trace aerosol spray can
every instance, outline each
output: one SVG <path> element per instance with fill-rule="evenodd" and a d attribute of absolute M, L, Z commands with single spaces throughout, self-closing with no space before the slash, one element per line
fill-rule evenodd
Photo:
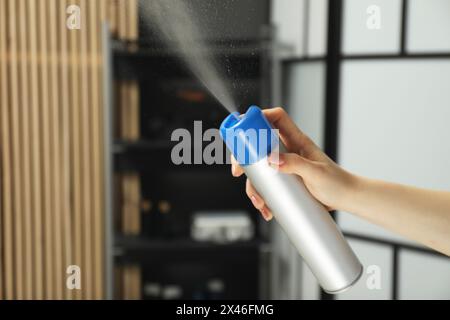
<path fill-rule="evenodd" d="M 221 135 L 227 146 L 243 169 L 248 178 L 271 210 L 275 218 L 305 261 L 325 291 L 332 294 L 342 292 L 349 288 L 358 281 L 363 271 L 363 267 L 338 228 L 329 213 L 307 190 L 300 177 L 282 173 L 270 166 L 267 158 L 271 152 L 279 148 L 279 152 L 287 151 L 279 139 L 276 132 L 258 107 L 252 105 L 245 114 L 231 113 L 222 123 L 220 129 Z"/>

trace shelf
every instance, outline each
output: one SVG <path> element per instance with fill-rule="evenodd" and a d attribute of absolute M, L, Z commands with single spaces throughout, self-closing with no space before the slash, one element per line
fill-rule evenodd
<path fill-rule="evenodd" d="M 169 150 L 179 143 L 178 141 L 164 140 L 149 140 L 127 141 L 119 140 L 114 142 L 113 147 L 113 153 L 117 154 L 131 152 L 136 152 L 140 153 L 158 150 Z M 203 142 L 202 148 L 212 142 L 206 141 L 207 142 Z"/>
<path fill-rule="evenodd" d="M 208 164 L 204 163 L 194 164 L 193 156 L 196 149 L 191 148 L 191 164 L 183 164 L 177 165 L 172 162 L 171 155 L 171 149 L 179 142 L 165 141 L 142 141 L 133 142 L 117 141 L 113 144 L 114 164 L 116 171 L 124 171 L 135 170 L 143 172 L 154 171 L 154 168 L 158 168 L 157 172 L 166 172 L 171 170 L 178 171 L 198 171 L 225 172 L 229 173 L 229 164 Z M 224 148 L 224 155 L 226 154 L 225 145 Z"/>
<path fill-rule="evenodd" d="M 263 240 L 256 239 L 225 244 L 221 244 L 210 242 L 198 242 L 190 239 L 182 240 L 160 240 L 129 236 L 116 236 L 115 245 L 115 253 L 116 259 L 120 262 L 150 261 L 175 260 L 206 260 L 219 261 L 233 259 L 245 259 L 249 252 L 258 252 L 262 246 L 267 245 Z"/>
<path fill-rule="evenodd" d="M 290 50 L 291 48 L 284 44 L 266 39 L 267 40 L 261 39 L 257 40 L 235 41 L 216 41 L 206 43 L 206 48 L 200 49 L 196 46 L 192 46 L 191 54 L 215 54 L 237 56 L 243 55 L 245 56 L 263 52 Z M 124 42 L 114 42 L 114 55 L 125 58 L 130 57 L 159 57 L 173 55 L 180 55 L 180 51 L 176 49 L 172 49 L 176 46 L 168 46 L 164 43 Z"/>
<path fill-rule="evenodd" d="M 147 152 L 157 150 L 163 150 L 171 148 L 178 143 L 167 140 L 160 140 L 154 141 L 146 140 L 132 141 L 116 140 L 113 145 L 113 153 L 116 154 L 131 152 Z"/>
<path fill-rule="evenodd" d="M 113 60 L 116 78 L 125 79 L 137 79 L 141 81 L 152 81 L 156 78 L 162 78 L 166 79 L 175 78 L 188 78 L 192 77 L 192 72 L 186 65 L 185 61 L 191 55 L 210 56 L 214 57 L 221 73 L 232 79 L 237 79 L 250 81 L 255 79 L 258 80 L 265 77 L 262 73 L 264 66 L 277 57 L 284 55 L 284 52 L 290 52 L 290 48 L 278 43 L 269 41 L 262 42 L 252 41 L 241 43 L 221 43 L 208 45 L 206 48 L 200 49 L 196 46 L 192 46 L 192 51 L 188 52 L 181 52 L 172 48 L 164 47 L 160 46 L 158 47 L 133 43 L 118 43 L 114 46 L 113 55 Z"/>
<path fill-rule="evenodd" d="M 136 236 L 116 236 L 115 246 L 120 248 L 129 249 L 138 249 L 151 251 L 158 250 L 170 250 L 174 251 L 181 250 L 197 250 L 222 249 L 253 248 L 261 245 L 265 242 L 259 239 L 254 239 L 246 241 L 239 241 L 228 243 L 204 242 L 196 241 L 191 239 L 169 240 L 147 238 Z"/>

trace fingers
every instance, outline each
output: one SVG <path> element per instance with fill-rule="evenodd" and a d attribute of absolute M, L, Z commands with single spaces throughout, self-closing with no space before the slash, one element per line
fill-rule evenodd
<path fill-rule="evenodd" d="M 242 175 L 244 172 L 242 168 L 237 161 L 233 155 L 231 155 L 231 172 L 234 177 L 238 177 Z"/>
<path fill-rule="evenodd" d="M 265 116 L 272 124 L 275 128 L 279 130 L 280 136 L 281 139 L 286 146 L 288 150 L 306 155 L 311 154 L 317 147 L 308 136 L 303 133 L 292 120 L 284 109 L 280 107 L 263 110 Z"/>
<path fill-rule="evenodd" d="M 307 178 L 311 176 L 311 173 L 314 168 L 314 163 L 311 161 L 297 154 L 293 153 L 272 153 L 268 159 L 270 164 L 281 172 L 289 174 L 297 174 L 303 178 Z"/>
<path fill-rule="evenodd" d="M 259 210 L 264 219 L 267 221 L 271 220 L 273 217 L 272 213 L 269 208 L 265 205 L 264 201 L 251 184 L 248 178 L 246 181 L 246 192 L 251 201 L 255 208 Z M 231 155 L 231 170 L 233 176 L 237 177 L 241 176 L 244 172 L 242 168 L 235 159 L 233 155 Z"/>
<path fill-rule="evenodd" d="M 247 179 L 246 184 L 246 191 L 247 195 L 250 199 L 255 208 L 259 210 L 264 219 L 267 221 L 271 220 L 273 216 L 271 212 L 267 206 L 265 205 L 264 201 L 251 184 L 249 180 L 250 179 Z"/>

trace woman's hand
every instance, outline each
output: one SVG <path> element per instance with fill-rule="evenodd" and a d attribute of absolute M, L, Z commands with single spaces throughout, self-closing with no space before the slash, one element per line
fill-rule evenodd
<path fill-rule="evenodd" d="M 336 209 L 352 213 L 359 217 L 437 250 L 450 256 L 450 191 L 429 190 L 356 176 L 342 169 L 322 152 L 306 135 L 301 132 L 283 109 L 279 108 L 263 110 L 266 117 L 279 132 L 282 141 L 290 152 L 269 157 L 269 163 L 284 173 L 295 174 L 301 177 L 310 193 L 329 210 Z M 266 220 L 270 220 L 272 216 L 270 209 L 247 179 L 246 191 L 253 204 L 261 213 Z M 242 168 L 237 164 L 236 160 L 232 158 L 232 172 L 235 177 L 243 174 Z"/>
<path fill-rule="evenodd" d="M 340 209 L 341 205 L 349 195 L 351 189 L 354 184 L 354 179 L 352 175 L 341 168 L 319 149 L 294 123 L 282 108 L 265 109 L 263 111 L 267 119 L 272 123 L 273 127 L 279 130 L 280 138 L 290 153 L 283 153 L 276 156 L 272 154 L 269 158 L 269 163 L 275 168 L 284 173 L 295 174 L 301 177 L 310 193 L 329 210 Z M 253 204 L 261 213 L 265 220 L 271 220 L 272 214 L 262 198 L 247 179 L 246 188 L 246 192 Z M 232 156 L 232 164 L 231 168 L 233 176 L 237 177 L 243 174 L 243 170 Z"/>

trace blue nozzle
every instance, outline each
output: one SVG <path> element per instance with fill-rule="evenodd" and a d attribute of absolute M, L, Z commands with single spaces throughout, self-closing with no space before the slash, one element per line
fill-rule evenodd
<path fill-rule="evenodd" d="M 237 111 L 231 114 L 221 123 L 220 132 L 221 136 L 228 148 L 233 154 L 240 165 L 250 165 L 266 157 L 278 144 L 278 136 L 258 106 L 252 105 L 245 114 L 240 115 Z"/>

